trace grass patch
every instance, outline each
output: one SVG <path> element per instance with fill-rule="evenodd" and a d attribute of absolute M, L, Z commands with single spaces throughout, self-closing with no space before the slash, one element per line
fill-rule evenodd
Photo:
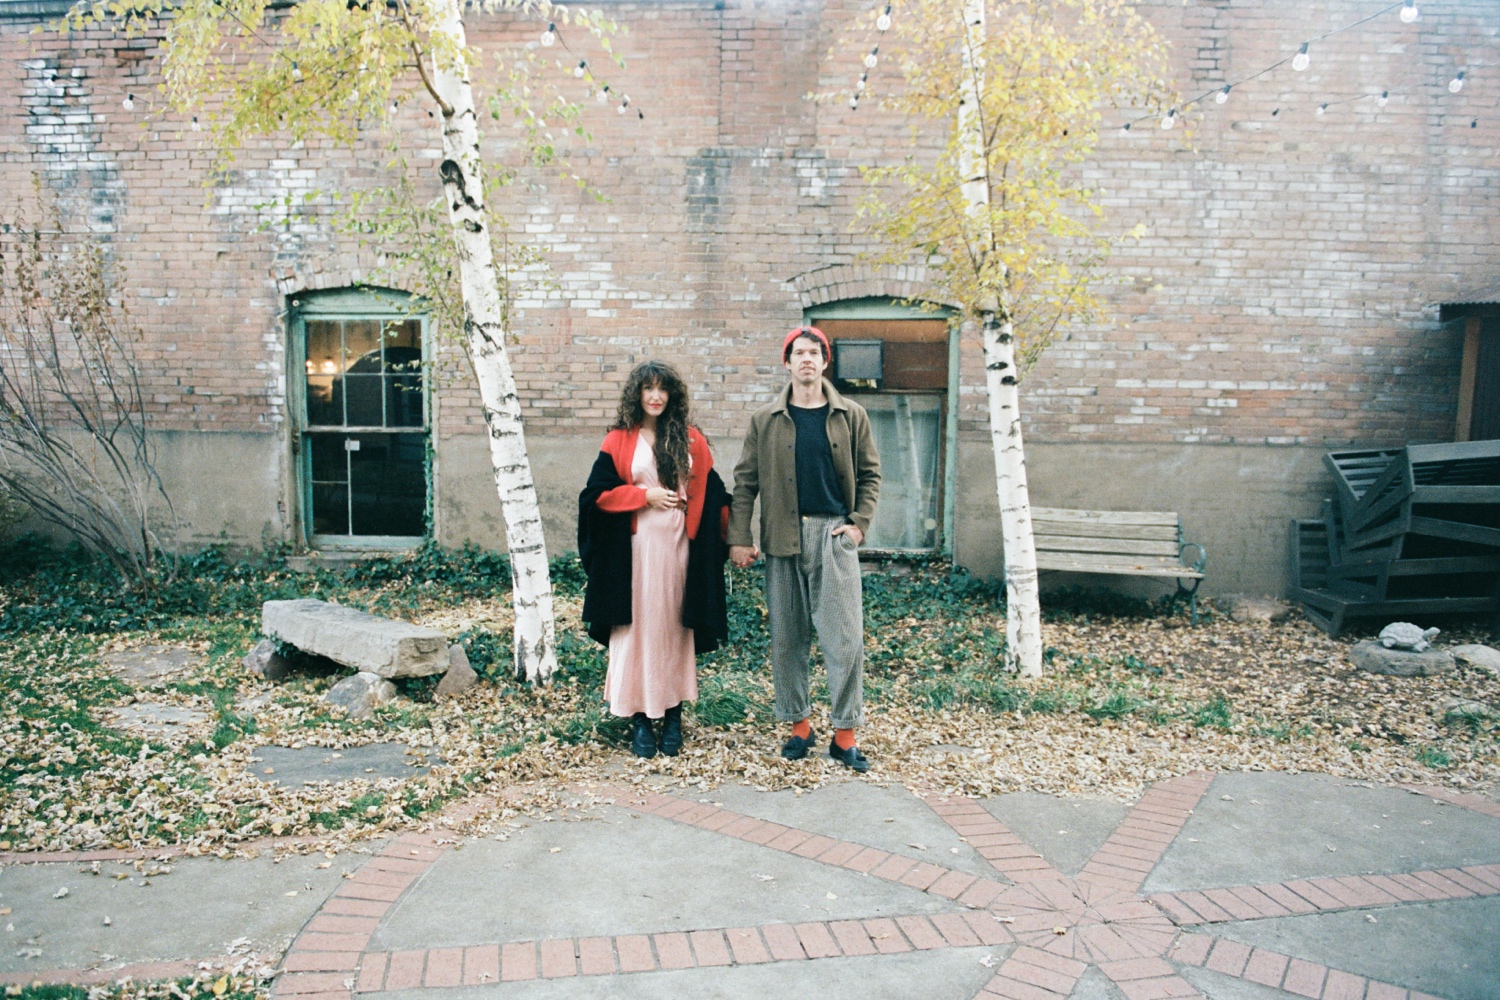
<path fill-rule="evenodd" d="M 1221 694 L 1211 700 L 1198 706 L 1191 710 L 1190 717 L 1194 725 L 1201 728 L 1213 728 L 1228 732 L 1234 724 L 1234 716 L 1229 701 Z"/>
<path fill-rule="evenodd" d="M 1417 762 L 1427 768 L 1440 770 L 1451 767 L 1453 763 L 1452 755 L 1447 751 L 1431 746 L 1425 746 L 1414 756 Z"/>

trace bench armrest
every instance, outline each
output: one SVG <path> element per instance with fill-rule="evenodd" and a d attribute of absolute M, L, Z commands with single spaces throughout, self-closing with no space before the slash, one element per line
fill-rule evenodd
<path fill-rule="evenodd" d="M 1202 573 L 1206 565 L 1207 557 L 1206 547 L 1198 543 L 1186 542 L 1179 545 L 1179 559 L 1184 566 L 1198 573 Z M 1188 549 L 1197 549 L 1197 557 L 1193 562 L 1189 563 L 1185 556 Z"/>

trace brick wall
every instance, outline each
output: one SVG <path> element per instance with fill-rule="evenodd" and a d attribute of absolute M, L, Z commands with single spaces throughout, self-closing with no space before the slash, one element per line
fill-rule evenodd
<path fill-rule="evenodd" d="M 1491 0 L 1453 0 L 1403 26 L 1394 11 L 1314 46 L 1308 72 L 1280 68 L 1187 115 L 1188 129 L 1108 129 L 1085 175 L 1102 189 L 1114 232 L 1145 223 L 1146 236 L 1122 243 L 1112 262 L 1106 321 L 1067 331 L 1027 377 L 1023 399 L 1034 442 L 1307 445 L 1449 439 L 1453 429 L 1460 337 L 1438 326 L 1437 304 L 1494 284 L 1500 268 L 1497 136 L 1500 44 Z M 545 248 L 552 273 L 517 302 L 514 361 L 531 439 L 598 435 L 609 422 L 623 371 L 645 357 L 668 357 L 686 369 L 706 431 L 729 438 L 783 380 L 773 345 L 806 305 L 855 294 L 907 294 L 923 287 L 921 269 L 876 270 L 859 262 L 869 243 L 850 225 L 861 184 L 857 167 L 907 153 L 914 143 L 905 126 L 872 108 L 806 101 L 805 95 L 852 82 L 867 41 L 845 29 L 863 3 L 669 2 L 609 5 L 628 32 L 617 44 L 629 62 L 611 81 L 646 118 L 593 106 L 594 143 L 571 150 L 574 166 L 608 198 L 602 203 L 555 177 L 504 192 L 498 205 L 514 228 Z M 0 30 L 6 124 L 0 131 L 0 187 L 7 202 L 30 201 L 33 173 L 112 250 L 129 308 L 148 333 L 142 348 L 150 396 L 162 428 L 278 433 L 284 424 L 286 298 L 299 290 L 349 285 L 374 264 L 332 233 L 327 195 L 304 204 L 302 195 L 379 184 L 385 155 L 378 134 L 357 151 L 261 144 L 242 153 L 227 176 L 207 184 L 203 134 L 161 108 L 155 38 L 127 40 L 99 32 L 32 34 L 37 21 L 13 16 Z M 1186 94 L 1199 94 L 1268 66 L 1306 38 L 1367 16 L 1378 3 L 1326 0 L 1294 8 L 1277 0 L 1159 0 L 1145 9 L 1173 46 L 1175 79 Z M 403 102 L 397 126 L 420 183 L 434 194 L 438 134 L 416 99 Z M 451 348 L 441 396 L 440 437 L 477 433 L 480 418 Z M 976 438 L 985 424 L 978 343 L 964 340 L 963 431 Z M 535 38 L 538 25 L 488 16 L 471 23 L 471 40 L 489 53 Z M 491 122 L 486 150 L 503 157 L 508 127 Z M 1443 84 L 1465 66 L 1467 87 L 1451 96 Z M 1389 105 L 1343 99 L 1389 89 Z"/>

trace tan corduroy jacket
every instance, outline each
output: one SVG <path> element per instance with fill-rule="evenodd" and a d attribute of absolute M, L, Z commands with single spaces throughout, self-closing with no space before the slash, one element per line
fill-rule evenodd
<path fill-rule="evenodd" d="M 758 495 L 761 507 L 760 534 L 762 551 L 772 556 L 791 556 L 801 554 L 795 455 L 795 425 L 788 409 L 792 386 L 789 382 L 776 400 L 754 413 L 734 475 L 734 488 L 728 540 L 730 545 L 752 545 L 752 511 Z M 881 480 L 879 458 L 866 411 L 860 405 L 841 396 L 825 378 L 822 389 L 830 405 L 826 426 L 836 472 L 851 522 L 867 535 L 877 504 Z"/>

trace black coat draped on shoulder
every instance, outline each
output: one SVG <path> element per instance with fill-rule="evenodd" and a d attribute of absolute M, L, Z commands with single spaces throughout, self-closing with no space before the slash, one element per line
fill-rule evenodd
<path fill-rule="evenodd" d="M 578 501 L 578 550 L 587 581 L 582 617 L 592 638 L 607 647 L 613 627 L 632 623 L 632 512 L 606 512 L 597 507 L 597 499 L 605 492 L 627 484 L 619 476 L 612 456 L 601 450 Z M 717 471 L 709 471 L 697 536 L 690 540 L 681 625 L 693 631 L 695 652 L 701 654 L 713 651 L 728 638 L 724 569 L 728 551 L 720 530 L 722 511 L 729 506 L 729 494 Z"/>

